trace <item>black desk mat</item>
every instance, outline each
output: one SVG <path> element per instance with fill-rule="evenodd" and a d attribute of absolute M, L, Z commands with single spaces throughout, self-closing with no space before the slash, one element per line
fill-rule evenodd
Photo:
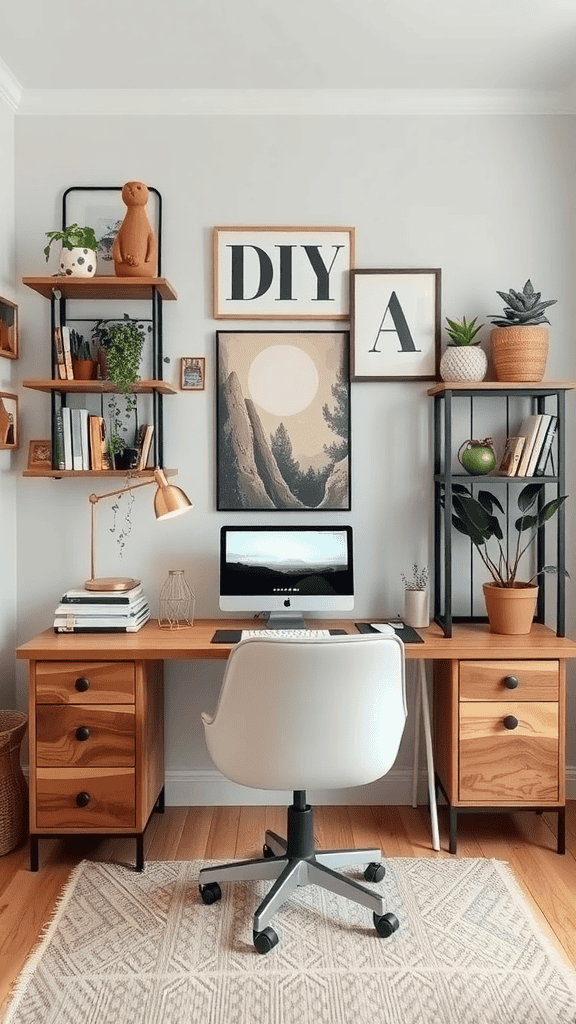
<path fill-rule="evenodd" d="M 216 630 L 211 640 L 211 643 L 222 643 L 231 644 L 239 642 L 241 638 L 241 630 Z M 342 629 L 330 629 L 329 631 L 331 635 L 346 635 L 346 630 Z M 259 628 L 257 627 L 249 627 L 252 628 Z M 264 633 L 267 630 L 263 629 Z"/>
<path fill-rule="evenodd" d="M 405 643 L 424 643 L 423 639 L 414 628 L 406 624 L 399 620 L 385 620 L 394 626 L 396 635 Z M 378 630 L 373 629 L 369 623 L 361 622 L 355 624 L 360 633 L 378 633 Z"/>

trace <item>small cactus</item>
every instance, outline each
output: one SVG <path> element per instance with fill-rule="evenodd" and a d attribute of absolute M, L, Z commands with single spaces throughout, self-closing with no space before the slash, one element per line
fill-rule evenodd
<path fill-rule="evenodd" d="M 490 315 L 492 322 L 495 326 L 504 327 L 523 325 L 535 325 L 544 323 L 549 324 L 547 317 L 542 315 L 544 310 L 558 300 L 549 300 L 541 302 L 541 293 L 534 291 L 531 281 L 527 280 L 521 293 L 511 289 L 508 293 L 497 290 L 497 294 L 507 303 L 504 309 L 505 320 L 499 315 Z"/>
<path fill-rule="evenodd" d="M 484 325 L 475 326 L 477 317 L 467 323 L 465 315 L 461 321 L 454 321 L 446 317 L 448 325 L 447 332 L 450 338 L 449 346 L 458 347 L 465 347 L 474 345 L 478 345 L 480 341 L 474 341 L 475 337 Z"/>

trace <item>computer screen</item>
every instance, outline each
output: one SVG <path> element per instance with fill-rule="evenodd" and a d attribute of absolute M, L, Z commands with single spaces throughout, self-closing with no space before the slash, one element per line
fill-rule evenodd
<path fill-rule="evenodd" d="M 221 530 L 220 571 L 220 608 L 225 611 L 265 612 L 269 613 L 269 625 L 289 625 L 296 628 L 304 626 L 303 615 L 318 612 L 338 613 L 354 608 L 354 590 L 352 528 L 348 526 L 224 526 Z"/>

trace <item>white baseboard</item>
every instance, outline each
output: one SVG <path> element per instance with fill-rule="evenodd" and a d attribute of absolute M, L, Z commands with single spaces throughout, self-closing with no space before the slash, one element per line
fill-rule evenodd
<path fill-rule="evenodd" d="M 286 793 L 248 789 L 229 781 L 214 768 L 199 769 L 168 769 L 165 774 L 165 797 L 167 806 L 231 806 L 282 805 L 286 803 Z M 364 805 L 368 804 L 397 805 L 410 805 L 412 801 L 412 769 L 397 769 L 389 772 L 385 777 L 370 785 L 353 789 L 333 790 L 318 792 L 310 791 L 308 795 L 311 803 L 338 805 Z M 568 766 L 566 773 L 567 799 L 576 799 L 576 766 Z M 424 770 L 419 773 L 417 804 L 427 804 L 427 778 Z"/>

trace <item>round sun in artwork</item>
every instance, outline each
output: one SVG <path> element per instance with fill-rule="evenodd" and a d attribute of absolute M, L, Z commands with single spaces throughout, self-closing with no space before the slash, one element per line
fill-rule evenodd
<path fill-rule="evenodd" d="M 306 352 L 296 346 L 281 344 L 266 347 L 254 359 L 248 372 L 248 385 L 253 401 L 267 412 L 277 416 L 288 416 L 297 414 L 308 407 L 316 395 L 319 384 L 319 375 L 314 362 Z"/>

